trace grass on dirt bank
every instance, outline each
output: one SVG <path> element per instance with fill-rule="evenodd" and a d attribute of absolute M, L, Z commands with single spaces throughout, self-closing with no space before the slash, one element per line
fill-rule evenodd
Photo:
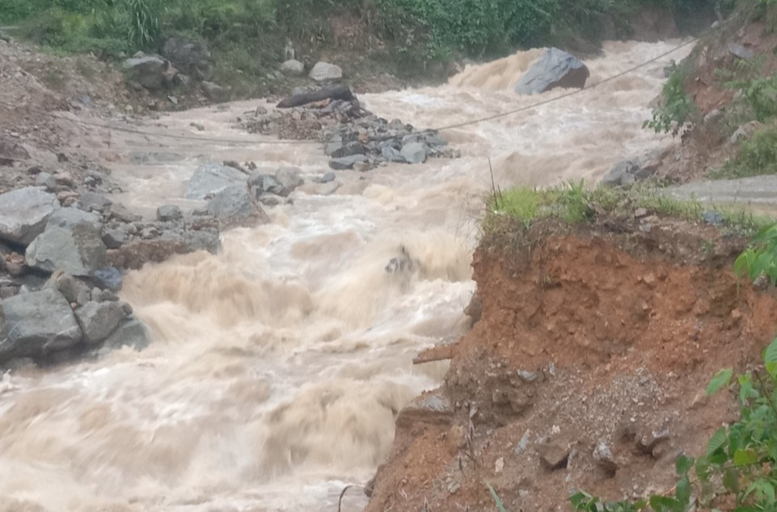
<path fill-rule="evenodd" d="M 721 168 L 711 173 L 710 177 L 714 179 L 742 178 L 763 175 L 772 175 L 777 174 L 777 126 L 772 125 L 754 133 L 751 138 L 742 142 L 739 147 L 736 155 L 725 163 Z"/>
<path fill-rule="evenodd" d="M 637 209 L 644 209 L 648 215 L 656 215 L 703 222 L 705 213 L 713 213 L 721 225 L 744 235 L 751 235 L 774 223 L 774 219 L 758 216 L 744 210 L 717 209 L 705 206 L 696 201 L 679 200 L 662 193 L 659 188 L 643 185 L 634 186 L 629 189 L 617 189 L 604 186 L 585 188 L 583 181 L 546 189 L 516 188 L 501 192 L 489 200 L 488 213 L 484 225 L 486 233 L 498 223 L 498 219 L 507 216 L 518 220 L 527 228 L 537 221 L 544 219 L 556 219 L 570 225 L 592 222 L 599 214 L 633 219 Z"/>

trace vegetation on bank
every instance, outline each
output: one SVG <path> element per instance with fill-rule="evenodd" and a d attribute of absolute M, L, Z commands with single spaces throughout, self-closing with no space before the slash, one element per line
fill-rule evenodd
<path fill-rule="evenodd" d="M 64 52 L 95 52 L 107 58 L 117 58 L 140 50 L 156 52 L 163 37 L 179 35 L 208 41 L 216 61 L 253 79 L 276 69 L 288 39 L 311 55 L 340 44 L 332 20 L 338 17 L 358 27 L 359 36 L 348 41 L 361 56 L 367 55 L 399 75 L 445 72 L 447 62 L 456 56 L 485 57 L 500 56 L 519 48 L 574 41 L 598 42 L 604 37 L 629 37 L 630 22 L 639 10 L 646 7 L 661 7 L 673 10 L 679 25 L 705 11 L 710 12 L 715 0 L 324 0 L 0 0 L 0 25 L 19 25 L 23 35 L 42 45 Z"/>
<path fill-rule="evenodd" d="M 716 87 L 733 91 L 733 100 L 718 111 L 701 113 L 688 92 L 698 78 L 699 52 L 718 47 L 726 53 L 731 53 L 731 38 L 721 33 L 715 32 L 706 37 L 691 56 L 675 67 L 664 86 L 660 103 L 653 111 L 652 118 L 643 124 L 657 133 L 670 133 L 674 136 L 704 132 L 707 138 L 711 133 L 724 142 L 728 140 L 737 145 L 736 153 L 721 166 L 711 171 L 708 176 L 714 179 L 747 177 L 762 175 L 777 174 L 777 77 L 773 51 L 747 56 L 748 50 L 743 47 L 739 57 L 732 57 L 715 71 Z M 733 28 L 727 32 L 738 33 L 734 28 L 754 22 L 763 22 L 767 34 L 777 31 L 777 0 L 737 0 L 728 3 L 736 10 Z"/>
<path fill-rule="evenodd" d="M 485 225 L 486 233 L 505 216 L 517 220 L 527 228 L 537 221 L 545 219 L 556 219 L 570 225 L 592 222 L 597 215 L 604 214 L 614 217 L 632 218 L 637 210 L 643 209 L 648 213 L 701 222 L 712 214 L 716 222 L 741 234 L 750 236 L 771 225 L 774 220 L 756 216 L 744 210 L 711 209 L 696 201 L 677 200 L 650 184 L 635 185 L 628 189 L 606 187 L 586 188 L 583 181 L 545 189 L 533 189 L 521 187 L 495 193 L 489 202 Z"/>

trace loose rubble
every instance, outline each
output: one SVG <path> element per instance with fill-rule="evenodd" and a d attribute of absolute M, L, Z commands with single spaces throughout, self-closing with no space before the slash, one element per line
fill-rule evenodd
<path fill-rule="evenodd" d="M 390 121 L 375 115 L 363 108 L 356 98 L 350 101 L 326 99 L 285 110 L 268 110 L 262 106 L 247 114 L 249 118 L 240 122 L 239 127 L 251 133 L 277 136 L 282 139 L 301 140 L 317 140 L 324 143 L 324 152 L 331 157 L 329 165 L 332 170 L 351 170 L 368 171 L 386 163 L 422 164 L 429 158 L 457 158 L 461 156 L 460 150 L 449 147 L 448 143 L 434 130 L 421 131 L 397 119 Z"/>

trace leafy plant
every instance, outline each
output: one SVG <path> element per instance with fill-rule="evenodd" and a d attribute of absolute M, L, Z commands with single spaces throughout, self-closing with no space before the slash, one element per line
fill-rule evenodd
<path fill-rule="evenodd" d="M 643 510 L 648 506 L 655 512 L 686 512 L 696 506 L 695 500 L 704 508 L 709 508 L 715 499 L 723 495 L 734 496 L 736 505 L 732 512 L 774 511 L 777 507 L 777 406 L 777 338 L 764 350 L 763 366 L 735 376 L 732 368 L 723 369 L 714 376 L 707 387 L 707 396 L 728 388 L 738 388 L 737 396 L 740 407 L 740 419 L 730 425 L 719 428 L 709 439 L 705 454 L 695 459 L 682 455 L 675 461 L 678 478 L 674 496 L 653 495 L 646 500 L 613 502 L 606 502 L 581 491 L 570 498 L 575 510 L 589 512 L 635 512 Z"/>
<path fill-rule="evenodd" d="M 711 174 L 712 178 L 731 178 L 777 174 L 777 126 L 770 126 L 754 133 L 750 139 L 741 142 L 736 155 L 725 163 L 720 170 Z"/>
<path fill-rule="evenodd" d="M 740 59 L 736 61 L 734 71 L 721 70 L 717 73 L 725 80 L 725 87 L 739 92 L 757 121 L 764 122 L 777 115 L 777 75 L 763 75 L 763 69 L 765 61 L 764 56 L 759 56 L 751 59 Z"/>
<path fill-rule="evenodd" d="M 764 228 L 757 233 L 753 239 L 751 246 L 744 250 L 736 260 L 734 266 L 735 271 L 739 277 L 748 276 L 752 281 L 763 275 L 767 276 L 773 286 L 777 283 L 777 224 L 773 224 Z"/>
<path fill-rule="evenodd" d="M 684 74 L 676 69 L 663 87 L 663 104 L 654 110 L 651 119 L 644 122 L 643 127 L 651 129 L 658 133 L 667 133 L 671 132 L 674 136 L 678 135 L 685 125 L 699 111 L 684 88 Z"/>

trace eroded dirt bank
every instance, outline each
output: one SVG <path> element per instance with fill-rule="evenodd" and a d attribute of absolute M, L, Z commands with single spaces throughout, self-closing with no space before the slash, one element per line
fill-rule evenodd
<path fill-rule="evenodd" d="M 706 400 L 703 391 L 713 373 L 724 366 L 748 364 L 773 337 L 777 324 L 774 297 L 739 284 L 730 270 L 733 257 L 742 248 L 743 238 L 706 226 L 649 216 L 648 220 L 602 221 L 572 233 L 555 225 L 536 225 L 527 233 L 516 227 L 500 233 L 498 245 L 490 243 L 488 235 L 476 252 L 473 266 L 483 313 L 473 329 L 451 348 L 435 348 L 419 357 L 432 357 L 450 350 L 452 361 L 443 386 L 416 399 L 398 418 L 396 439 L 390 457 L 377 473 L 368 512 L 391 510 L 486 510 L 495 507 L 486 484 L 492 484 L 508 510 L 566 510 L 570 494 L 580 489 L 617 499 L 672 489 L 675 457 L 681 452 L 698 453 L 721 422 L 733 420 L 738 412 L 725 395 Z"/>

